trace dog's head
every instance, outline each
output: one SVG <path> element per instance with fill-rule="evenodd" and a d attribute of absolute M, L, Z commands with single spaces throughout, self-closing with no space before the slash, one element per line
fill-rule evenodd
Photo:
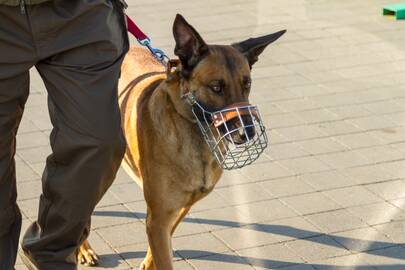
<path fill-rule="evenodd" d="M 181 62 L 181 75 L 188 85 L 188 91 L 192 92 L 197 101 L 208 111 L 212 112 L 219 111 L 233 104 L 249 103 L 249 96 L 251 88 L 251 70 L 254 63 L 258 61 L 258 57 L 270 43 L 274 42 L 286 32 L 285 30 L 268 35 L 256 38 L 251 38 L 241 42 L 230 45 L 207 45 L 200 35 L 181 15 L 177 15 L 173 27 L 173 32 L 176 43 L 175 53 L 179 58 Z M 240 144 L 244 143 L 247 139 L 253 137 L 255 133 L 253 125 L 252 127 L 244 130 L 246 132 L 236 132 L 231 135 L 234 142 Z M 248 125 L 252 123 L 252 113 L 241 115 L 243 122 Z M 232 128 L 238 129 L 240 124 L 240 119 L 237 119 L 228 121 L 228 125 Z"/>

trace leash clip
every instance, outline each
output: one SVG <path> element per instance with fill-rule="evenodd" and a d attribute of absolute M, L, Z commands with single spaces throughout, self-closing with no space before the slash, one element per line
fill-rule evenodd
<path fill-rule="evenodd" d="M 147 47 L 148 49 L 157 60 L 166 65 L 169 60 L 170 62 L 170 58 L 160 49 L 152 47 L 151 40 L 150 38 L 146 38 L 141 40 L 138 39 L 138 42 L 143 46 Z"/>

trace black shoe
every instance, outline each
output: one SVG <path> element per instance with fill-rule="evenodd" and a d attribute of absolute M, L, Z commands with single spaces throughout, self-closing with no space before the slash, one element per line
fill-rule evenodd
<path fill-rule="evenodd" d="M 29 270 L 39 270 L 34 264 L 29 257 L 25 252 L 24 250 L 20 249 L 19 250 L 19 255 L 22 260 L 22 261 Z"/>

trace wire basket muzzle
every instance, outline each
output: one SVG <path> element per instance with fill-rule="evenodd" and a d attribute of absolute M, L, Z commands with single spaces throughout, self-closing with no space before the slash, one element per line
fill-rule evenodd
<path fill-rule="evenodd" d="M 197 101 L 192 108 L 193 113 L 202 134 L 211 151 L 222 168 L 229 170 L 241 168 L 250 164 L 257 160 L 266 148 L 268 144 L 268 140 L 265 128 L 262 121 L 257 107 L 249 104 L 246 102 L 234 104 L 222 110 L 213 113 L 206 111 Z"/>

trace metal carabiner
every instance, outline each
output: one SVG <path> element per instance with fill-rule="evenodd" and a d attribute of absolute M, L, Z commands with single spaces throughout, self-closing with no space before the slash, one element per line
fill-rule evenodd
<path fill-rule="evenodd" d="M 168 64 L 167 63 L 170 59 L 163 51 L 157 48 L 152 47 L 151 42 L 152 41 L 148 38 L 145 39 L 137 41 L 143 46 L 147 47 L 148 49 L 156 59 L 164 64 Z"/>

